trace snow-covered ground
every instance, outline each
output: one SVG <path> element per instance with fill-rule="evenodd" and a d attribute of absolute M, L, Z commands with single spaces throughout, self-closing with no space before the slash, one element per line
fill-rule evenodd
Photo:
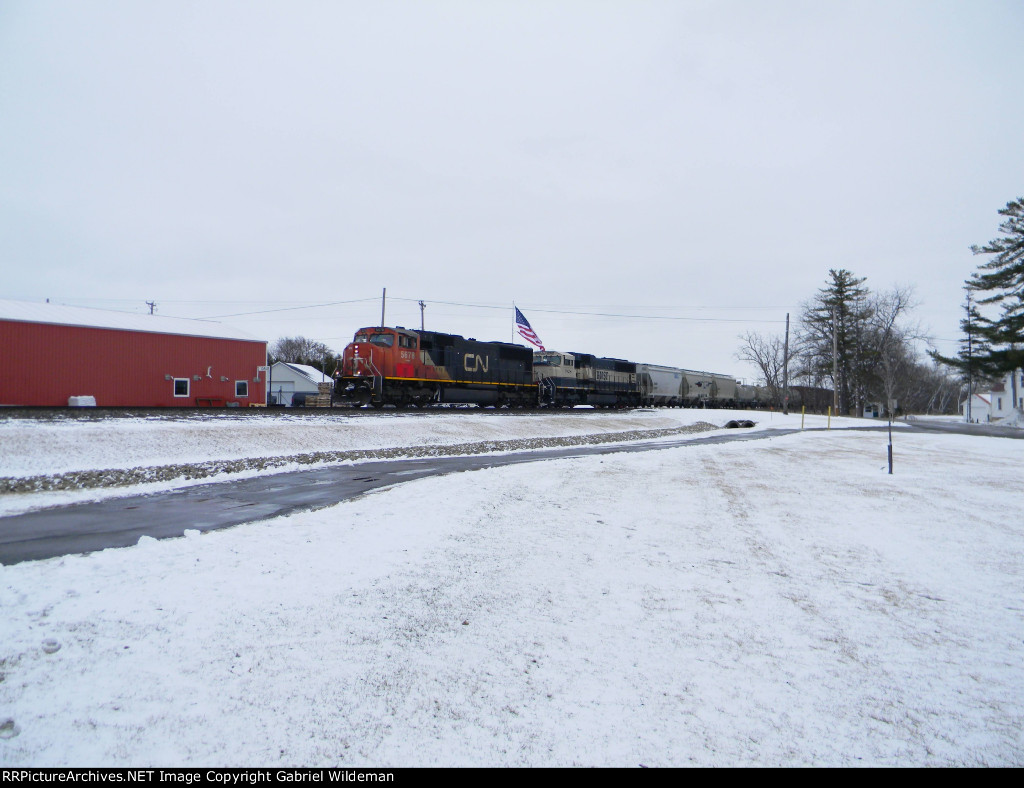
<path fill-rule="evenodd" d="M 864 421 L 835 419 L 832 431 L 770 436 L 766 440 L 537 463 L 410 482 L 323 510 L 178 539 L 0 568 L 0 765 L 991 765 L 1024 766 L 1024 484 L 1024 441 L 896 430 L 894 475 L 886 474 L 886 434 L 845 429 Z M 143 421 L 87 429 L 74 424 L 0 423 L 0 476 L 223 459 L 318 450 L 475 443 L 533 436 L 679 428 L 704 419 L 720 424 L 737 413 L 663 412 L 474 418 L 382 416 L 332 428 L 296 421 L 254 420 L 245 440 L 218 425 Z M 800 426 L 800 415 L 747 414 L 761 422 L 757 429 Z M 84 491 L 3 495 L 45 503 Z"/>
<path fill-rule="evenodd" d="M 0 419 L 0 516 L 38 507 L 241 477 L 272 471 L 295 470 L 313 464 L 338 463 L 393 456 L 421 456 L 430 454 L 496 452 L 578 441 L 667 436 L 726 424 L 730 419 L 752 417 L 759 422 L 757 429 L 800 426 L 799 417 L 770 413 L 751 414 L 721 410 L 650 410 L 611 412 L 578 409 L 541 415 L 514 411 L 488 411 L 486 415 L 458 412 L 422 413 L 384 412 L 379 415 L 352 415 L 345 412 L 282 412 L 272 417 L 248 413 L 198 411 L 188 416 L 177 414 L 98 419 L 86 414 L 68 418 Z M 854 420 L 806 416 L 806 426 L 863 424 Z"/>
<path fill-rule="evenodd" d="M 740 415 L 755 419 L 762 427 L 799 426 L 799 415 L 691 409 L 657 409 L 617 412 L 576 409 L 542 414 L 520 411 L 485 411 L 482 415 L 455 411 L 433 413 L 386 411 L 374 416 L 350 415 L 348 411 L 322 412 L 287 411 L 275 416 L 236 415 L 223 411 L 197 411 L 192 417 L 148 415 L 131 418 L 3 418 L 0 410 L 0 477 L 28 476 L 90 469 L 164 465 L 211 460 L 283 456 L 322 451 L 380 449 L 403 446 L 445 445 L 472 442 L 672 428 L 707 420 L 719 425 Z M 827 424 L 824 417 L 808 415 L 807 427 Z M 861 420 L 833 419 L 833 424 L 863 424 Z"/>

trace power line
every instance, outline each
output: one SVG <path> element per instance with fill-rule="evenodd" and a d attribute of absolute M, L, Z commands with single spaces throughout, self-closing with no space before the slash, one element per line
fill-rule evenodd
<path fill-rule="evenodd" d="M 626 314 L 622 313 L 585 312 L 531 308 L 529 311 L 550 314 L 608 317 L 649 320 L 663 320 L 697 322 L 742 323 L 783 323 L 785 320 L 748 319 L 726 318 L 694 317 L 650 315 Z"/>
<path fill-rule="evenodd" d="M 699 322 L 748 323 L 754 322 L 761 323 L 783 323 L 783 320 L 757 320 L 734 318 L 689 317 L 665 315 L 648 315 L 611 312 L 595 312 L 545 308 L 536 305 L 523 307 L 532 312 L 576 316 L 590 316 L 623 318 L 647 320 L 663 320 Z M 441 301 L 428 301 L 428 303 L 492 310 L 509 310 L 509 305 L 478 304 L 463 302 Z M 650 309 L 718 309 L 718 307 L 675 307 L 655 306 Z M 733 309 L 737 310 L 754 309 L 774 309 L 774 307 L 762 307 L 724 307 L 720 309 Z M 419 301 L 419 299 L 392 297 L 395 301 Z"/>
<path fill-rule="evenodd" d="M 689 309 L 694 310 L 734 310 L 738 311 L 761 310 L 776 310 L 795 309 L 792 305 L 775 306 L 769 305 L 739 306 L 677 305 L 617 305 L 618 309 L 636 309 L 667 310 Z M 462 306 L 476 308 L 498 310 L 507 310 L 511 304 L 488 304 L 448 301 L 425 298 L 426 303 Z M 577 304 L 576 309 L 591 308 L 607 308 L 607 304 Z M 526 308 L 537 311 L 551 307 L 550 304 L 536 303 Z M 421 299 L 392 296 L 389 300 L 417 302 Z"/>
<path fill-rule="evenodd" d="M 574 309 L 554 308 L 541 304 L 526 306 L 529 311 L 555 315 L 645 320 L 661 320 L 685 322 L 722 323 L 753 323 L 782 324 L 784 320 L 643 314 L 614 311 L 586 311 L 587 305 Z M 377 296 L 320 303 L 303 303 L 299 305 L 213 315 L 195 319 L 211 320 L 259 315 L 276 314 L 287 311 L 300 311 L 349 304 L 372 302 L 378 300 Z M 726 311 L 784 310 L 790 307 L 762 306 L 659 306 L 629 305 L 621 308 L 626 309 Z M 393 296 L 392 301 L 412 302 L 418 305 L 423 301 L 432 304 L 498 311 L 505 311 L 511 308 L 509 304 L 492 304 L 397 297 Z M 163 300 L 163 304 L 237 304 L 275 303 L 250 300 L 231 301 L 227 300 L 192 301 L 184 300 Z M 100 302 L 136 302 L 136 299 L 65 299 L 70 300 Z M 590 308 L 601 308 L 600 304 Z"/>
<path fill-rule="evenodd" d="M 362 298 L 349 300 L 306 305 L 254 311 L 212 316 L 202 319 L 214 319 L 273 313 L 287 311 L 292 311 L 317 308 L 378 300 L 375 298 Z"/>

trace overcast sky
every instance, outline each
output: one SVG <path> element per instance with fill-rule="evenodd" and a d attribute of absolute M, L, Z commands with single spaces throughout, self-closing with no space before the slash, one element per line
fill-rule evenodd
<path fill-rule="evenodd" d="M 381 290 L 388 289 L 387 323 L 418 327 L 423 298 L 428 329 L 509 341 L 515 301 L 548 347 L 753 376 L 734 356 L 743 331 L 783 332 L 785 318 L 824 285 L 830 268 L 848 268 L 876 289 L 912 284 L 920 303 L 917 314 L 947 352 L 955 351 L 965 281 L 981 262 L 968 248 L 998 236 L 999 209 L 1024 193 L 1024 104 L 1018 97 L 1024 6 L 1019 0 L 559 2 L 185 2 L 3 0 L 0 7 L 0 297 L 144 312 L 148 299 L 166 316 L 217 317 L 269 340 L 303 334 L 341 350 L 359 326 L 379 323 Z"/>

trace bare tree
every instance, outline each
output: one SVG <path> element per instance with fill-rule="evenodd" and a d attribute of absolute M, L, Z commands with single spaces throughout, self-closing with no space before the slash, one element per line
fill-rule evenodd
<path fill-rule="evenodd" d="M 886 411 L 889 416 L 893 416 L 903 395 L 909 391 L 911 373 L 915 361 L 909 344 L 899 329 L 893 328 L 886 335 L 885 340 L 877 350 L 877 364 L 875 368 L 875 376 L 879 383 L 884 397 Z"/>
<path fill-rule="evenodd" d="M 862 379 L 868 388 L 883 394 L 887 412 L 892 415 L 901 396 L 909 391 L 911 384 L 911 375 L 916 364 L 913 342 L 922 337 L 918 324 L 907 324 L 904 317 L 915 306 L 912 287 L 893 287 L 892 289 L 872 296 L 870 300 L 870 317 L 861 350 L 863 369 Z"/>
<path fill-rule="evenodd" d="M 784 338 L 777 335 L 763 335 L 757 332 L 749 331 L 739 337 L 742 343 L 736 354 L 738 360 L 753 364 L 759 369 L 773 405 L 782 407 L 784 394 L 783 387 L 783 376 L 785 360 Z"/>
<path fill-rule="evenodd" d="M 326 367 L 332 365 L 336 355 L 324 344 L 303 336 L 281 338 L 274 343 L 270 350 L 270 355 L 273 361 L 283 361 L 287 363 L 297 363 L 309 365 L 328 372 Z"/>
<path fill-rule="evenodd" d="M 931 374 L 926 376 L 925 381 L 928 386 L 929 396 L 921 409 L 926 413 L 944 413 L 955 412 L 959 402 L 959 396 L 961 389 L 960 381 L 936 365 L 930 370 Z"/>

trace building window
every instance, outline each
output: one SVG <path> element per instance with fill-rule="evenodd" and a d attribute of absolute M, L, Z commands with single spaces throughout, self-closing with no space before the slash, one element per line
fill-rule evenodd
<path fill-rule="evenodd" d="M 248 380 L 235 381 L 235 396 L 238 397 L 244 398 L 249 396 L 248 391 Z"/>
<path fill-rule="evenodd" d="M 173 380 L 174 388 L 174 397 L 188 397 L 190 390 L 190 380 L 187 378 L 177 378 Z"/>

